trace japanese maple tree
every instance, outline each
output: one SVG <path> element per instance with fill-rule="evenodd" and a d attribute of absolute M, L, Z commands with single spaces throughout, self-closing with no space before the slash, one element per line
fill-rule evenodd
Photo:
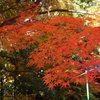
<path fill-rule="evenodd" d="M 15 24 L 9 25 L 5 25 L 0 28 L 0 37 L 2 48 L 8 51 L 9 52 L 13 50 L 26 49 L 33 45 L 37 44 L 37 47 L 33 49 L 33 50 L 30 54 L 29 58 L 29 62 L 28 65 L 30 66 L 35 64 L 36 68 L 43 69 L 44 71 L 44 75 L 43 79 L 45 84 L 50 88 L 57 86 L 65 87 L 70 85 L 71 82 L 78 83 L 82 83 L 86 81 L 86 77 L 87 79 L 88 77 L 90 82 L 94 81 L 98 73 L 98 68 L 94 65 L 100 63 L 100 59 L 96 58 L 96 53 L 94 52 L 97 47 L 99 47 L 100 43 L 100 27 L 94 27 L 85 26 L 84 23 L 84 19 L 80 18 L 75 18 L 67 16 L 59 16 L 52 18 L 48 18 L 42 21 L 37 17 L 36 19 L 36 16 L 38 16 L 38 13 L 34 13 L 34 9 L 30 9 L 36 5 L 32 4 L 31 4 L 26 7 L 26 10 L 21 12 L 16 20 Z M 87 71 L 87 73 L 81 76 L 80 76 L 83 72 Z M 28 18 L 29 20 L 27 21 L 24 20 Z"/>

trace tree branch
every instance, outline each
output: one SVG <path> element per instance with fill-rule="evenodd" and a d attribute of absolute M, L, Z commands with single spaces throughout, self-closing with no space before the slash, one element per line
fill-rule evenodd
<path fill-rule="evenodd" d="M 56 12 L 56 11 L 61 12 L 65 12 L 78 13 L 87 14 L 92 15 L 96 15 L 100 14 L 100 12 L 96 13 L 89 12 L 83 11 L 70 10 L 66 9 L 56 9 L 52 10 L 49 10 L 49 12 Z M 43 11 L 45 12 L 40 12 L 37 14 L 44 14 L 48 13 L 48 11 Z"/>
<path fill-rule="evenodd" d="M 55 10 L 50 10 L 42 12 L 38 12 L 39 15 L 48 13 L 49 11 L 49 13 L 52 12 L 57 12 L 55 11 L 61 12 L 65 12 L 78 13 L 84 14 L 95 15 L 99 15 L 100 13 L 100 12 L 96 13 L 89 12 L 83 11 L 70 10 L 66 9 L 53 9 Z M 15 17 L 3 22 L 3 23 L 0 24 L 0 28 L 1 27 L 5 25 L 9 25 L 16 22 L 15 19 L 21 16 L 17 16 Z"/>

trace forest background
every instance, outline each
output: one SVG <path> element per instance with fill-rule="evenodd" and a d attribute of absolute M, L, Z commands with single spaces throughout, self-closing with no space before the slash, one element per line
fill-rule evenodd
<path fill-rule="evenodd" d="M 85 85 L 87 77 L 89 80 L 90 100 L 99 100 L 100 96 L 99 97 L 100 91 L 100 82 L 99 78 L 100 68 L 99 70 L 100 62 L 100 47 L 99 49 L 100 43 L 100 4 L 99 0 L 1 0 L 0 3 L 0 100 L 87 100 L 86 95 L 86 89 Z M 86 71 L 89 72 L 81 76 L 80 75 Z"/>

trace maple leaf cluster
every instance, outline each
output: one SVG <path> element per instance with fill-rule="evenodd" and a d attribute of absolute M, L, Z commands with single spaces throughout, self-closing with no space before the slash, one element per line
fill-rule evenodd
<path fill-rule="evenodd" d="M 84 26 L 82 22 L 82 19 L 77 18 L 67 17 L 58 16 L 53 19 L 46 20 L 45 23 L 46 23 L 44 28 L 43 30 L 45 34 L 44 36 L 45 38 L 41 41 L 40 42 L 38 48 L 37 48 L 32 52 L 31 52 L 29 65 L 30 64 L 37 64 L 37 67 L 40 68 L 44 68 L 45 72 L 44 80 L 46 85 L 48 85 L 49 88 L 53 88 L 55 86 L 59 85 L 62 87 L 66 87 L 70 82 L 74 82 L 79 83 L 77 82 L 83 83 L 81 82 L 86 82 L 86 77 L 88 77 L 90 82 L 94 81 L 95 78 L 98 72 L 97 71 L 97 67 L 93 65 L 100 63 L 100 60 L 96 58 L 96 54 L 94 51 L 100 44 L 100 37 L 99 33 L 100 33 L 99 27 L 95 28 Z M 80 75 L 81 74 L 85 72 L 86 71 L 88 71 L 88 74 L 84 74 L 84 76 L 79 77 Z"/>
<path fill-rule="evenodd" d="M 6 25 L 1 27 L 0 30 L 0 38 L 3 48 L 9 52 L 13 50 L 26 49 L 30 46 L 35 44 L 37 43 L 38 44 L 37 48 L 33 49 L 33 50 L 30 54 L 29 59 L 29 63 L 28 65 L 30 66 L 35 64 L 37 68 L 43 69 L 44 71 L 44 75 L 43 79 L 45 84 L 50 88 L 57 86 L 65 87 L 70 85 L 71 82 L 79 83 L 80 82 L 81 83 L 86 81 L 86 77 L 88 77 L 90 82 L 94 81 L 95 78 L 98 73 L 98 70 L 96 66 L 93 65 L 98 64 L 100 63 L 100 59 L 99 59 L 95 56 L 97 55 L 94 51 L 100 44 L 100 27 L 94 27 L 85 26 L 84 23 L 84 19 L 79 18 L 75 18 L 67 16 L 59 16 L 49 19 L 43 21 L 35 20 L 23 22 L 18 21 L 18 19 L 22 19 L 26 17 L 25 16 L 24 11 L 23 14 L 19 15 L 22 16 L 15 21 L 19 22 L 12 25 Z M 80 76 L 83 72 L 87 71 L 87 73 L 81 76 Z M 27 15 L 31 14 L 30 15 L 31 17 L 32 13 L 32 12 Z M 32 16 L 32 19 L 36 19 L 35 17 L 33 18 Z"/>

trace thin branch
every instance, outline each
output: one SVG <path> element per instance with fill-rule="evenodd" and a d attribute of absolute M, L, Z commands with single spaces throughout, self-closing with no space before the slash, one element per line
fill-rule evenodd
<path fill-rule="evenodd" d="M 87 14 L 92 15 L 96 15 L 100 14 L 100 12 L 96 13 L 89 12 L 83 11 L 70 10 L 66 9 L 56 9 L 52 10 L 49 10 L 49 12 L 56 12 L 56 11 L 61 12 L 65 12 L 78 13 Z M 43 11 L 45 12 L 40 12 L 37 14 L 44 14 L 48 13 L 48 11 Z"/>
<path fill-rule="evenodd" d="M 49 13 L 47 12 L 51 13 L 49 12 L 57 12 L 55 11 L 60 12 L 65 12 L 78 13 L 92 15 L 99 15 L 100 13 L 100 12 L 96 13 L 89 12 L 83 11 L 70 10 L 66 9 L 56 9 L 52 10 L 48 10 L 43 12 L 38 12 L 39 15 L 44 14 L 48 13 L 47 14 Z M 9 25 L 16 22 L 15 19 L 21 16 L 17 16 L 13 18 L 3 22 L 3 23 L 0 24 L 0 28 L 1 27 L 5 25 Z"/>

